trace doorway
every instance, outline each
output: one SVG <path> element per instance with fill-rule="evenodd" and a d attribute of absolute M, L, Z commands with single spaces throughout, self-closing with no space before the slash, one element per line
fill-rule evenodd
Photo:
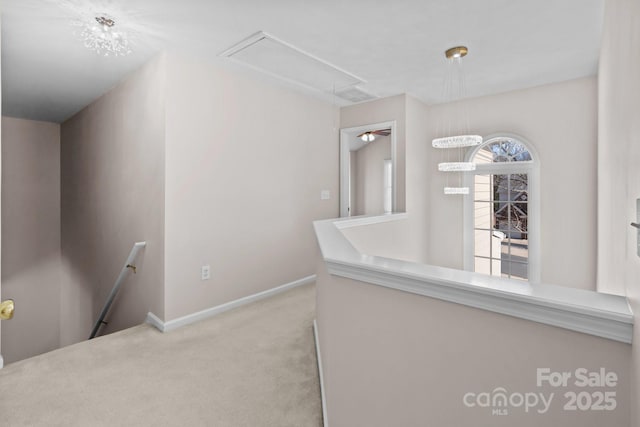
<path fill-rule="evenodd" d="M 341 129 L 340 134 L 340 216 L 344 217 L 364 215 L 377 215 L 388 214 L 396 211 L 396 184 L 397 180 L 396 151 L 397 142 L 395 121 L 390 121 L 361 126 Z"/>

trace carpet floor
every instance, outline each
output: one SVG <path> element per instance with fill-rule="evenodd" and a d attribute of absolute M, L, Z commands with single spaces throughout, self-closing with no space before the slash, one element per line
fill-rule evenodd
<path fill-rule="evenodd" d="M 322 412 L 313 331 L 313 319 L 315 315 L 315 286 L 307 285 L 164 334 L 149 325 L 143 325 L 11 364 L 0 370 L 0 426 L 242 426 L 322 426 Z"/>

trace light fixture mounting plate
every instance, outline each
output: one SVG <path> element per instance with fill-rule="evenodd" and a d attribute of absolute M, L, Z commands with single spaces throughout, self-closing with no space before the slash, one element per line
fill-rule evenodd
<path fill-rule="evenodd" d="M 98 16 L 94 18 L 96 19 L 95 20 L 101 25 L 109 27 L 113 27 L 115 24 L 115 20 L 114 20 L 111 18 L 104 16 Z"/>
<path fill-rule="evenodd" d="M 458 58 L 465 57 L 468 53 L 468 48 L 465 46 L 457 46 L 449 49 L 445 51 L 445 55 L 447 59 Z"/>

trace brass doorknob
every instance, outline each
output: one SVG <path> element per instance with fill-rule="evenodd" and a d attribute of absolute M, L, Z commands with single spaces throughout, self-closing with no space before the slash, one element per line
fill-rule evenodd
<path fill-rule="evenodd" d="M 0 303 L 0 320 L 8 320 L 12 318 L 14 314 L 14 308 L 15 308 L 13 300 L 6 300 L 1 302 Z"/>

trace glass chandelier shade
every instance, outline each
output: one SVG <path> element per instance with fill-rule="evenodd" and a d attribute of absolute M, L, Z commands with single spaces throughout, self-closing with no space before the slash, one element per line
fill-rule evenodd
<path fill-rule="evenodd" d="M 432 140 L 432 146 L 435 148 L 452 148 L 469 147 L 476 146 L 482 144 L 483 140 L 482 136 L 476 135 L 461 135 L 457 136 L 452 136 L 446 137 L 436 138 Z"/>
<path fill-rule="evenodd" d="M 444 187 L 444 194 L 447 195 L 468 195 L 469 193 L 469 187 Z"/>
<path fill-rule="evenodd" d="M 476 170 L 476 164 L 472 162 L 444 162 L 438 164 L 438 170 L 444 172 L 457 172 L 472 171 Z"/>
<path fill-rule="evenodd" d="M 107 15 L 96 16 L 93 21 L 81 22 L 82 30 L 79 35 L 87 48 L 94 51 L 103 56 L 124 56 L 131 53 L 126 32 L 115 30 L 115 20 Z"/>

